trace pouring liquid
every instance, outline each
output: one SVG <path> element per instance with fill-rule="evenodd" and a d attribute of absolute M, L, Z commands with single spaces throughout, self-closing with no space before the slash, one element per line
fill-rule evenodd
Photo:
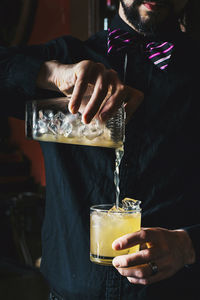
<path fill-rule="evenodd" d="M 114 182 L 116 189 L 116 205 L 115 203 L 116 209 L 119 209 L 119 205 L 120 189 L 119 185 L 120 181 L 120 177 L 119 174 L 121 161 L 124 154 L 124 150 L 123 145 L 121 148 L 117 148 L 115 151 L 116 158 L 115 161 L 115 165 L 114 178 Z"/>

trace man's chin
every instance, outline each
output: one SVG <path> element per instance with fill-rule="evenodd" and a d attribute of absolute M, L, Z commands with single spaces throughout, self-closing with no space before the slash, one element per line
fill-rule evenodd
<path fill-rule="evenodd" d="M 137 31 L 142 34 L 146 36 L 152 35 L 156 35 L 155 34 L 158 29 L 158 27 L 157 25 L 152 19 L 148 18 L 137 18 L 139 19 L 129 20 L 129 21 L 133 26 L 135 29 Z"/>

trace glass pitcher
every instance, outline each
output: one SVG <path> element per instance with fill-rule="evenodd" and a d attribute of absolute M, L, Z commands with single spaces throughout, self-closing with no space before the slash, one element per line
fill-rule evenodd
<path fill-rule="evenodd" d="M 82 121 L 82 116 L 80 112 L 76 114 L 71 114 L 68 108 L 70 97 L 62 97 L 60 98 L 56 98 L 37 100 L 27 102 L 26 107 L 26 115 L 25 119 L 26 135 L 27 138 L 41 141 L 55 142 L 71 144 L 106 147 L 119 149 L 123 147 L 125 135 L 125 114 L 123 106 L 119 108 L 115 115 L 106 122 L 102 122 L 98 118 L 94 118 L 89 124 L 84 124 Z"/>

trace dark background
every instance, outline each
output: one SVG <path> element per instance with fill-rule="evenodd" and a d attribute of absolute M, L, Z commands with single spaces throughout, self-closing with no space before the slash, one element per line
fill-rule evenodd
<path fill-rule="evenodd" d="M 9 300 L 45 300 L 48 296 L 48 287 L 39 271 L 40 261 L 42 253 L 41 248 L 41 229 L 44 215 L 45 199 L 45 176 L 43 156 L 39 144 L 34 141 L 26 141 L 24 121 L 12 118 L 1 118 L 0 123 L 0 299 Z M 118 5 L 118 0 L 0 0 L 0 46 L 8 46 L 27 45 L 43 43 L 59 36 L 70 34 L 83 40 L 97 31 L 103 29 L 115 12 Z M 189 16 L 184 21 L 188 32 L 196 39 L 200 39 L 200 0 L 189 0 L 193 5 Z"/>

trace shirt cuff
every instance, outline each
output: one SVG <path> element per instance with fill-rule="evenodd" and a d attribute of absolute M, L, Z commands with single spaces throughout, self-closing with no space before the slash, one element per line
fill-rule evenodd
<path fill-rule="evenodd" d="M 196 257 L 196 263 L 200 264 L 200 225 L 196 225 L 192 226 L 183 228 L 188 234 L 190 237 L 192 241 L 193 246 L 195 251 Z"/>

